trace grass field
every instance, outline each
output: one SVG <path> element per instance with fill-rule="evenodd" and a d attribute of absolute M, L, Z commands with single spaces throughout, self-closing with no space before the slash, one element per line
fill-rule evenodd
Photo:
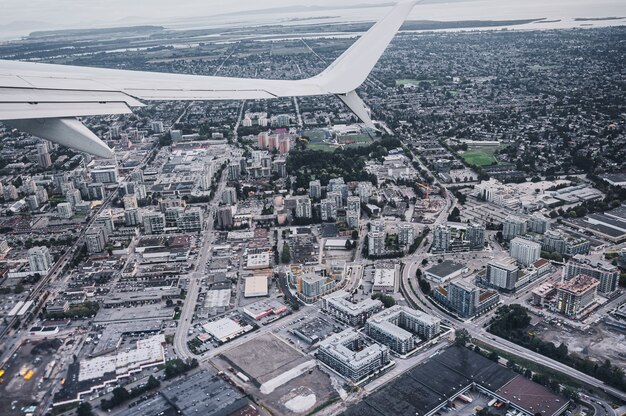
<path fill-rule="evenodd" d="M 432 80 L 425 80 L 405 79 L 398 79 L 400 80 L 396 80 L 396 86 L 403 85 L 418 85 L 422 82 L 431 83 L 435 82 Z"/>
<path fill-rule="evenodd" d="M 467 151 L 458 153 L 464 159 L 467 164 L 478 166 L 486 166 L 491 165 L 498 162 L 497 161 L 494 156 L 494 152 L 500 148 L 496 146 L 487 146 L 483 147 L 470 147 Z"/>
<path fill-rule="evenodd" d="M 332 147 L 324 143 L 309 143 L 306 147 L 312 150 L 319 150 L 329 152 L 333 152 L 336 148 L 337 147 Z"/>

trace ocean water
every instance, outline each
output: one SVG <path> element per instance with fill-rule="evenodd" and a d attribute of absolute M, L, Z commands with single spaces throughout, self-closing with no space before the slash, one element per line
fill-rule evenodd
<path fill-rule="evenodd" d="M 513 26 L 518 29 L 544 29 L 586 27 L 598 27 L 626 25 L 626 0 L 458 0 L 443 2 L 418 4 L 410 14 L 409 20 L 459 21 L 468 20 L 501 20 L 544 19 L 549 22 Z M 327 10 L 301 13 L 251 14 L 243 13 L 236 15 L 189 19 L 161 22 L 167 27 L 173 29 L 208 28 L 276 24 L 291 25 L 372 21 L 380 19 L 386 12 L 387 8 L 371 7 L 372 8 Z M 585 21 L 577 21 L 576 18 L 586 18 L 599 19 L 608 17 L 622 17 L 620 19 Z"/>

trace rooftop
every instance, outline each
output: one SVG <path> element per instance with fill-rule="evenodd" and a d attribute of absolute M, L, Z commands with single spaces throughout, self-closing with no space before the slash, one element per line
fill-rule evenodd
<path fill-rule="evenodd" d="M 563 281 L 556 284 L 557 289 L 562 291 L 566 291 L 576 295 L 580 295 L 592 289 L 596 288 L 600 284 L 599 280 L 589 276 L 580 274 L 575 277 L 569 280 Z"/>
<path fill-rule="evenodd" d="M 426 272 L 434 275 L 439 277 L 443 279 L 447 276 L 462 270 L 466 268 L 465 265 L 448 260 L 444 261 L 428 269 Z"/>

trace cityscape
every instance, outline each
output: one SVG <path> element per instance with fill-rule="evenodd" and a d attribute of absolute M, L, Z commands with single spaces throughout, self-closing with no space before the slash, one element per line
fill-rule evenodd
<path fill-rule="evenodd" d="M 547 19 L 441 21 L 407 20 L 357 92 L 367 108 L 365 116 L 356 111 L 348 94 L 242 99 L 139 100 L 144 105 L 122 114 L 85 115 L 78 118 L 113 154 L 109 159 L 41 138 L 8 119 L 0 123 L 0 415 L 198 415 L 221 416 L 311 415 L 380 416 L 623 416 L 626 412 L 626 6 L 621 16 L 577 17 L 570 27 L 551 27 Z M 179 29 L 155 25 L 40 31 L 0 44 L 0 82 L 3 60 L 178 74 L 288 81 L 313 79 L 335 65 L 372 22 L 327 23 L 323 18 L 302 18 L 286 23 Z M 2 83 L 0 96 L 13 93 Z"/>

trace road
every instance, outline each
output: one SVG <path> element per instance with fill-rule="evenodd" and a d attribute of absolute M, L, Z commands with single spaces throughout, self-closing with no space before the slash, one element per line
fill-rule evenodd
<path fill-rule="evenodd" d="M 197 302 L 201 282 L 205 274 L 205 268 L 208 258 L 212 251 L 214 221 L 218 205 L 226 185 L 227 171 L 225 170 L 222 174 L 218 188 L 209 207 L 208 214 L 204 220 L 205 221 L 204 234 L 198 256 L 195 264 L 194 271 L 188 275 L 188 284 L 186 297 L 184 301 L 174 339 L 174 346 L 176 353 L 180 358 L 185 359 L 191 358 L 195 356 L 189 349 L 187 344 L 188 336 L 188 332 L 191 326 Z"/>
<path fill-rule="evenodd" d="M 402 293 L 410 304 L 434 316 L 450 321 L 455 329 L 466 329 L 472 337 L 488 345 L 508 353 L 539 364 L 557 371 L 584 382 L 589 385 L 599 388 L 609 394 L 622 400 L 626 400 L 626 393 L 613 388 L 601 381 L 566 365 L 489 333 L 482 327 L 482 323 L 486 321 L 487 317 L 482 317 L 475 320 L 461 321 L 446 314 L 437 307 L 418 290 L 417 294 L 411 288 L 408 281 L 414 278 L 418 263 L 414 262 L 405 265 L 402 273 L 401 286 Z"/>

